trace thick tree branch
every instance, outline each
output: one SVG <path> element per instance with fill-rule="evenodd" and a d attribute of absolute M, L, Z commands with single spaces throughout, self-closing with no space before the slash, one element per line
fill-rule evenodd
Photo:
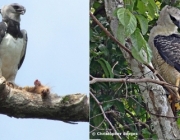
<path fill-rule="evenodd" d="M 78 94 L 80 93 L 69 95 L 63 96 L 59 96 L 55 94 L 51 94 L 44 98 L 40 95 L 35 93 L 31 93 L 16 89 L 11 88 L 6 85 L 4 79 L 0 77 L 0 113 L 3 114 L 7 115 L 11 117 L 20 118 L 34 118 L 45 119 L 58 120 L 71 123 L 72 122 L 88 122 L 89 120 L 89 106 L 88 99 L 87 95 L 83 94 Z"/>

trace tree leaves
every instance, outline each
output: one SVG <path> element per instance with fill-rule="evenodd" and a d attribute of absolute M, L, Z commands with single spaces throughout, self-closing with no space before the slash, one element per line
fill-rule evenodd
<path fill-rule="evenodd" d="M 126 38 L 131 38 L 131 40 L 133 47 L 131 51 L 132 51 L 132 55 L 133 55 L 135 59 L 142 63 L 149 63 L 151 60 L 152 54 L 151 56 L 151 51 L 148 46 L 148 44 L 142 35 L 142 34 L 144 35 L 147 33 L 148 29 L 148 20 L 144 16 L 137 14 L 134 16 L 128 9 L 124 8 L 119 8 L 117 11 L 117 17 L 119 20 L 119 26 L 117 34 L 119 40 L 124 46 Z M 152 18 L 152 12 L 154 15 L 154 9 L 156 9 L 153 2 L 142 1 L 141 4 L 148 5 L 148 4 L 151 5 L 152 9 L 150 13 Z M 137 27 L 139 23 L 141 29 L 140 31 Z"/>
<path fill-rule="evenodd" d="M 139 62 L 144 63 L 148 63 L 150 62 L 152 57 L 151 53 L 151 49 L 150 51 L 149 46 L 145 40 L 140 32 L 141 31 L 137 28 L 135 32 L 131 35 L 131 39 L 133 47 L 131 51 L 134 58 L 138 60 Z"/>
<path fill-rule="evenodd" d="M 117 16 L 119 20 L 119 21 L 122 26 L 121 27 L 123 33 L 124 31 L 125 38 L 129 37 L 135 30 L 137 26 L 137 21 L 135 17 L 129 10 L 124 8 L 121 8 L 117 10 Z M 120 40 L 122 40 L 121 38 Z"/>
<path fill-rule="evenodd" d="M 136 15 L 136 19 L 137 18 L 140 25 L 142 34 L 145 35 L 147 33 L 148 29 L 148 21 L 144 16 L 140 15 Z"/>
<path fill-rule="evenodd" d="M 90 130 L 92 132 L 108 132 L 112 130 L 112 129 L 108 122 L 104 119 L 103 115 L 106 115 L 107 118 L 119 133 L 124 132 L 128 132 L 137 133 L 139 136 L 132 136 L 121 135 L 122 139 L 138 139 L 140 135 L 142 138 L 148 136 L 152 138 L 155 134 L 151 132 L 150 128 L 143 125 L 144 122 L 148 125 L 151 124 L 148 113 L 144 107 L 145 106 L 142 99 L 138 84 L 122 83 L 114 83 L 110 82 L 108 83 L 97 83 L 90 85 L 90 89 L 92 93 L 96 98 L 100 102 L 98 103 L 90 96 L 90 107 L 91 105 L 90 114 L 90 125 L 91 123 Z M 119 26 L 117 32 L 117 37 L 119 41 L 123 44 L 128 43 L 132 44 L 133 47 L 131 51 L 135 59 L 142 63 L 148 63 L 151 58 L 151 51 L 149 48 L 147 43 L 149 30 L 148 23 L 150 27 L 153 26 L 157 17 L 157 7 L 154 0 L 123 0 L 124 4 L 123 3 L 124 8 L 119 8 L 114 11 L 114 15 L 118 18 L 119 22 Z M 132 72 L 129 68 L 127 62 L 117 44 L 106 35 L 99 26 L 92 21 L 90 24 L 90 73 L 93 77 L 110 78 L 128 77 L 132 75 Z M 94 14 L 96 17 L 107 30 L 110 31 L 111 19 L 108 18 L 104 8 L 104 4 L 103 1 L 95 1 L 100 4 L 93 7 L 96 14 Z M 94 136 L 90 133 L 91 138 L 108 139 L 115 139 L 115 136 L 102 136 L 98 135 Z M 104 114 L 103 114 L 99 107 L 100 104 L 103 108 Z M 143 121 L 142 125 L 139 123 Z"/>
<path fill-rule="evenodd" d="M 101 57 L 98 61 L 97 59 L 98 62 L 101 66 L 104 71 L 106 79 L 107 78 L 113 78 L 114 76 L 112 72 L 111 66 L 110 65 L 107 61 L 102 58 Z"/>

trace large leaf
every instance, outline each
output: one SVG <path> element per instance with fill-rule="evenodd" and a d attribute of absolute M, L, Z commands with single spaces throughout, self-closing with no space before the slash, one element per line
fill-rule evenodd
<path fill-rule="evenodd" d="M 154 10 L 154 13 L 158 13 L 158 7 L 154 0 L 149 0 L 149 2 L 152 6 Z"/>
<path fill-rule="evenodd" d="M 124 28 L 125 36 L 125 38 L 130 36 L 136 29 L 137 25 L 137 21 L 134 15 L 127 9 L 123 8 L 119 8 L 117 11 L 117 16 L 120 22 L 120 24 L 122 24 Z"/>
<path fill-rule="evenodd" d="M 135 32 L 133 32 L 135 33 L 131 35 L 131 39 L 133 47 L 131 51 L 132 51 L 132 53 L 133 57 L 139 61 L 139 62 L 144 63 L 149 63 L 151 60 L 152 55 L 151 54 L 151 50 L 150 50 L 148 45 L 146 41 L 143 37 L 142 34 L 141 34 L 139 29 L 137 28 Z"/>
<path fill-rule="evenodd" d="M 114 105 L 113 102 L 107 102 L 103 103 L 103 110 L 105 111 L 110 110 L 110 108 Z"/>
<path fill-rule="evenodd" d="M 114 104 L 120 113 L 123 113 L 121 115 L 125 113 L 125 107 L 123 103 L 119 101 L 115 100 L 114 103 Z"/>
<path fill-rule="evenodd" d="M 144 16 L 140 15 L 136 15 L 137 18 L 140 25 L 142 34 L 145 35 L 148 29 L 148 21 Z"/>
<path fill-rule="evenodd" d="M 141 14 L 145 16 L 148 14 L 146 14 L 147 10 L 147 5 L 144 5 L 146 4 L 141 1 L 138 1 L 137 4 L 137 9 L 139 10 L 137 10 L 139 14 Z"/>
<path fill-rule="evenodd" d="M 148 16 L 151 20 L 155 18 L 155 16 L 158 12 L 158 8 L 154 0 L 147 0 L 149 1 L 145 0 L 142 0 L 142 1 L 144 4 L 145 5 Z"/>
<path fill-rule="evenodd" d="M 125 45 L 125 29 L 123 25 L 121 23 L 118 27 L 117 34 L 118 39 L 121 43 L 121 44 Z"/>
<path fill-rule="evenodd" d="M 100 60 L 97 60 L 101 66 L 104 72 L 106 77 L 109 78 L 113 78 L 114 76 L 112 72 L 112 69 L 109 63 L 109 62 L 102 58 L 98 59 Z"/>
<path fill-rule="evenodd" d="M 125 7 L 131 11 L 133 11 L 136 0 L 124 0 Z"/>

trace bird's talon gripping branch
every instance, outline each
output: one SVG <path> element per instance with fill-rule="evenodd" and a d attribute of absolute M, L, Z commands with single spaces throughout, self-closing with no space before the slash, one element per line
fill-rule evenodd
<path fill-rule="evenodd" d="M 11 82 L 6 82 L 6 86 L 7 84 L 10 88 L 14 88 L 15 87 L 13 83 Z"/>

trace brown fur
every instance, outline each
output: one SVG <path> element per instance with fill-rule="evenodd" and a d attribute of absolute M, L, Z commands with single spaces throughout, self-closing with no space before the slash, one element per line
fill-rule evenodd
<path fill-rule="evenodd" d="M 18 87 L 20 86 L 14 87 L 12 88 L 14 88 L 22 90 L 33 93 L 39 94 L 43 97 L 45 97 L 49 95 L 50 94 L 50 90 L 48 86 L 46 86 L 42 85 L 40 81 L 39 80 L 35 80 L 34 83 L 35 86 L 29 87 L 30 86 L 22 87 Z"/>

